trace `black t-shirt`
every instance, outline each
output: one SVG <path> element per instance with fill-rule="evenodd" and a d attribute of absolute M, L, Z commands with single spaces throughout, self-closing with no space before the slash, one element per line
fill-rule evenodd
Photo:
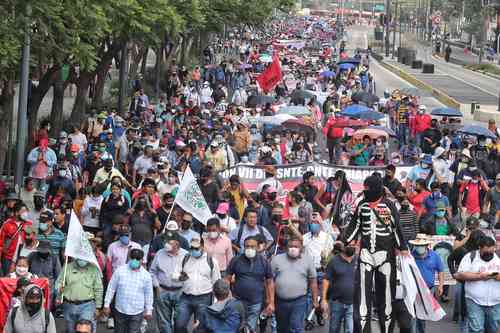
<path fill-rule="evenodd" d="M 396 195 L 396 193 L 398 190 L 402 190 L 403 188 L 402 184 L 400 183 L 398 179 L 394 178 L 393 180 L 388 180 L 385 176 L 384 181 L 384 186 L 388 188 L 393 195 Z"/>
<path fill-rule="evenodd" d="M 199 184 L 200 188 L 201 191 L 208 205 L 212 212 L 215 212 L 217 208 L 219 201 L 219 187 L 216 183 L 212 181 L 205 185 L 206 184 Z"/>
<path fill-rule="evenodd" d="M 329 261 L 326 271 L 326 278 L 329 282 L 330 285 L 327 296 L 329 300 L 337 301 L 348 305 L 353 304 L 354 298 L 354 286 L 356 261 L 354 257 L 350 263 L 343 259 L 340 255 L 336 255 Z"/>
<path fill-rule="evenodd" d="M 155 216 L 149 212 L 145 211 L 142 217 L 138 212 L 135 212 L 130 216 L 129 223 L 131 227 L 132 240 L 140 244 L 140 245 L 144 245 L 148 244 L 152 241 L 153 237 L 153 227 L 155 219 Z"/>

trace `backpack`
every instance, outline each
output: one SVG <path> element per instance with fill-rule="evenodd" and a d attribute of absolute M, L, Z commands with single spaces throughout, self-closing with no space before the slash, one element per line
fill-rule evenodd
<path fill-rule="evenodd" d="M 211 273 L 211 277 L 213 275 L 213 271 L 214 267 L 213 258 L 207 254 L 207 262 L 210 268 Z M 189 259 L 190 259 L 191 255 L 190 254 L 186 254 L 188 255 L 185 255 L 182 261 L 181 268 L 182 266 L 182 270 L 180 271 L 184 271 L 184 268 Z"/>
<path fill-rule="evenodd" d="M 243 231 L 244 224 L 240 224 L 239 230 L 238 231 L 237 238 L 234 242 L 234 243 L 236 246 L 240 246 L 241 239 Z M 257 225 L 258 230 L 260 235 L 264 236 L 265 237 L 264 231 L 262 226 L 261 225 Z"/>
<path fill-rule="evenodd" d="M 11 320 L 12 332 L 15 333 L 16 333 L 15 324 L 15 320 L 18 308 L 19 307 L 16 307 L 12 308 Z M 45 320 L 45 331 L 43 332 L 47 332 L 48 327 L 50 320 L 50 311 L 48 311 L 45 309 L 44 308 Z"/>

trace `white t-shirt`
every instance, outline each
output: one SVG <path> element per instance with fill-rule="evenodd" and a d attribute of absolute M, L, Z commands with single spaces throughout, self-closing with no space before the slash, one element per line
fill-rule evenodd
<path fill-rule="evenodd" d="M 87 143 L 87 139 L 85 135 L 86 134 L 80 133 L 75 134 L 75 133 L 67 135 L 69 136 L 67 137 L 71 140 L 72 144 L 77 144 L 81 153 L 84 149 L 84 147 Z"/>
<path fill-rule="evenodd" d="M 480 281 L 465 281 L 465 297 L 470 299 L 480 306 L 492 306 L 500 304 L 500 281 L 492 280 Z M 496 272 L 500 273 L 500 259 L 495 253 L 492 260 L 486 262 L 481 259 L 478 251 L 477 250 L 474 259 L 471 263 L 471 253 L 466 254 L 461 261 L 459 267 L 458 272 L 473 272 L 471 273 L 486 272 L 491 273 Z"/>

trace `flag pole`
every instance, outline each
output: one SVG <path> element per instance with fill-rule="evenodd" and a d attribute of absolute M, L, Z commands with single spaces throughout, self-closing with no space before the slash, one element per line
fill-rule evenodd
<path fill-rule="evenodd" d="M 61 299 L 61 303 L 63 303 L 64 297 L 64 293 L 66 278 L 67 273 L 68 259 L 70 257 L 66 256 L 65 257 L 65 262 L 63 275 L 62 288 Z"/>
<path fill-rule="evenodd" d="M 174 197 L 174 202 L 173 202 L 166 220 L 165 224 L 161 233 L 164 233 L 167 225 L 170 219 L 172 213 L 175 206 L 176 197 L 175 199 Z M 187 166 L 186 166 L 179 181 L 179 187 L 181 183 L 185 173 L 185 171 L 187 168 Z M 177 198 L 177 193 L 176 196 Z"/>

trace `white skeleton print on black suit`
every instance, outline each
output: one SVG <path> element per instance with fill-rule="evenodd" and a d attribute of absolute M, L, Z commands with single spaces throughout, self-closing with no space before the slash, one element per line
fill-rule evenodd
<path fill-rule="evenodd" d="M 393 203 L 383 197 L 383 188 L 381 181 L 375 180 L 370 176 L 364 183 L 370 183 L 370 188 L 377 187 L 375 191 L 369 190 L 371 195 L 365 195 L 365 199 L 358 204 L 354 218 L 345 230 L 343 240 L 347 244 L 361 236 L 360 250 L 356 280 L 354 306 L 354 331 L 360 333 L 371 333 L 371 323 L 372 303 L 376 304 L 378 311 L 380 328 L 380 332 L 385 333 L 389 332 L 389 326 L 391 321 L 392 307 L 396 284 L 396 273 L 395 250 L 407 250 L 406 243 L 403 238 L 399 223 L 399 215 Z"/>

